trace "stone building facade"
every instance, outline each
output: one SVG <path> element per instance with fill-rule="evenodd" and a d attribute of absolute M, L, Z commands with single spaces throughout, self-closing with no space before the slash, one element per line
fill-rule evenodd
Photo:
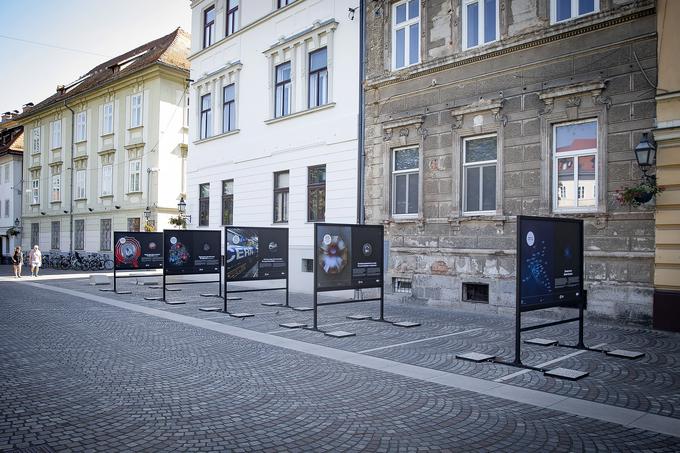
<path fill-rule="evenodd" d="M 652 130 L 655 115 L 656 41 L 655 5 L 653 1 L 611 0 L 464 0 L 382 1 L 367 2 L 366 143 L 366 222 L 385 223 L 390 252 L 389 277 L 411 282 L 413 295 L 433 303 L 480 310 L 514 313 L 516 215 L 563 216 L 584 219 L 586 287 L 589 291 L 589 314 L 648 323 L 652 313 L 654 248 L 654 201 L 635 208 L 617 203 L 617 190 L 639 183 L 641 176 L 633 150 L 643 134 Z"/>

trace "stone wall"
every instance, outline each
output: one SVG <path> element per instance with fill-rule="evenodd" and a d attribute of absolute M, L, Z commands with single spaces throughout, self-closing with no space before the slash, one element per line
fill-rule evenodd
<path fill-rule="evenodd" d="M 654 249 L 653 202 L 637 208 L 622 207 L 616 200 L 616 191 L 623 186 L 637 184 L 641 176 L 632 151 L 643 133 L 652 129 L 655 113 L 654 91 L 645 78 L 656 79 L 656 44 L 653 2 L 602 2 L 601 13 L 564 24 L 550 26 L 546 1 L 501 1 L 500 41 L 484 48 L 460 52 L 459 23 L 460 1 L 443 0 L 422 2 L 421 64 L 395 72 L 389 71 L 389 7 L 375 13 L 380 2 L 370 5 L 367 12 L 369 45 L 366 96 L 366 215 L 369 223 L 384 223 L 390 244 L 390 277 L 413 278 L 413 296 L 435 303 L 474 309 L 514 312 L 516 215 L 553 215 L 551 187 L 552 151 L 552 125 L 561 121 L 598 119 L 598 181 L 600 186 L 597 211 L 567 215 L 584 219 L 586 286 L 589 290 L 589 314 L 647 323 L 651 315 Z M 492 215 L 464 217 L 461 206 L 461 145 L 463 138 L 488 133 L 497 134 L 499 144 L 496 212 Z M 390 151 L 401 146 L 417 146 L 420 150 L 420 205 L 418 215 L 409 219 L 392 216 L 390 206 Z M 489 304 L 462 302 L 462 284 L 468 282 L 489 284 Z"/>

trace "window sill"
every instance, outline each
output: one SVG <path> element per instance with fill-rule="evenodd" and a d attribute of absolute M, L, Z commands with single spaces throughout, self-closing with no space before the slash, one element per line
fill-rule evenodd
<path fill-rule="evenodd" d="M 202 144 L 208 142 L 218 139 L 238 134 L 240 131 L 240 129 L 234 129 L 234 130 L 205 138 L 197 140 L 192 143 L 195 145 Z"/>
<path fill-rule="evenodd" d="M 57 151 L 61 151 L 62 147 L 60 146 L 52 148 L 51 147 L 51 151 L 55 152 Z"/>
<path fill-rule="evenodd" d="M 470 212 L 463 212 L 461 213 L 461 217 L 487 217 L 496 216 L 500 214 L 496 211 L 474 211 Z"/>
<path fill-rule="evenodd" d="M 107 194 L 105 195 L 100 195 L 99 198 L 102 199 L 111 199 L 115 196 L 112 194 Z"/>
<path fill-rule="evenodd" d="M 82 139 L 74 141 L 75 146 L 76 145 L 84 143 L 88 142 L 87 141 L 87 139 Z"/>
<path fill-rule="evenodd" d="M 112 137 L 114 136 L 114 132 L 111 132 L 107 133 L 102 133 L 100 136 L 100 138 L 107 138 Z"/>
<path fill-rule="evenodd" d="M 413 214 L 411 215 L 392 215 L 392 216 L 389 220 L 390 222 L 397 223 L 411 223 L 416 222 L 421 220 L 421 219 L 418 214 Z"/>
<path fill-rule="evenodd" d="M 392 72 L 394 73 L 398 73 L 402 71 L 408 70 L 408 69 L 418 65 L 422 62 L 420 60 L 415 63 L 410 64 L 399 68 L 392 67 Z"/>
<path fill-rule="evenodd" d="M 602 212 L 596 208 L 589 209 L 574 209 L 554 210 L 551 212 L 555 215 L 569 215 L 582 214 L 586 215 L 591 214 L 601 214 Z"/>
<path fill-rule="evenodd" d="M 126 192 L 125 196 L 126 195 L 141 195 L 144 193 L 141 191 L 129 191 L 131 192 Z"/>
<path fill-rule="evenodd" d="M 40 203 L 38 202 L 36 203 L 31 203 L 30 206 L 33 207 L 39 207 L 40 205 Z"/>
<path fill-rule="evenodd" d="M 60 200 L 52 200 L 54 201 L 50 201 L 51 206 L 52 205 L 61 204 L 62 201 Z"/>
<path fill-rule="evenodd" d="M 82 197 L 78 198 L 74 198 L 73 202 L 74 201 L 87 201 L 87 197 Z"/>
<path fill-rule="evenodd" d="M 114 153 L 116 150 L 116 149 L 112 147 L 110 148 L 103 149 L 98 151 L 98 155 L 102 156 L 103 155 Z"/>
<path fill-rule="evenodd" d="M 305 115 L 324 110 L 329 109 L 335 106 L 336 104 L 335 102 L 331 102 L 320 106 L 293 113 L 280 117 L 269 119 L 264 122 L 268 125 L 273 124 L 290 119 L 296 118 Z"/>
<path fill-rule="evenodd" d="M 144 128 L 143 127 L 143 125 L 135 125 L 137 126 L 132 126 L 128 127 L 127 131 L 132 131 L 140 129 Z"/>

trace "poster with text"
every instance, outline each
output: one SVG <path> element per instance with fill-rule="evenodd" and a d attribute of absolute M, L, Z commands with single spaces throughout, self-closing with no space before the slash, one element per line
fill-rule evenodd
<path fill-rule="evenodd" d="M 315 270 L 317 290 L 335 290 L 380 287 L 383 282 L 383 226 L 361 225 L 324 224 L 315 224 Z"/>
<path fill-rule="evenodd" d="M 116 270 L 132 270 L 159 269 L 163 268 L 163 233 L 157 232 L 114 232 L 114 264 Z"/>
<path fill-rule="evenodd" d="M 225 228 L 226 235 L 225 239 L 226 249 L 226 272 L 228 281 L 238 281 L 284 279 L 288 276 L 288 228 L 242 227 L 235 226 Z"/>
<path fill-rule="evenodd" d="M 518 216 L 518 256 L 517 260 L 518 278 L 517 293 L 518 308 L 523 311 L 556 306 L 573 305 L 584 301 L 583 284 L 583 221 L 570 219 Z"/>
<path fill-rule="evenodd" d="M 165 273 L 169 275 L 221 273 L 221 239 L 220 231 L 194 230 L 165 230 L 164 235 L 165 267 Z"/>

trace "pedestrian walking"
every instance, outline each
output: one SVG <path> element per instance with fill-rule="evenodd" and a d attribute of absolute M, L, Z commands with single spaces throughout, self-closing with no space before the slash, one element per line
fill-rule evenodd
<path fill-rule="evenodd" d="M 31 272 L 33 277 L 38 277 L 39 271 L 42 264 L 42 255 L 39 249 L 39 245 L 34 245 L 33 249 L 29 253 L 29 260 L 31 267 Z"/>
<path fill-rule="evenodd" d="M 21 275 L 23 263 L 23 255 L 20 246 L 16 246 L 12 259 L 13 267 L 15 278 L 21 278 Z"/>

